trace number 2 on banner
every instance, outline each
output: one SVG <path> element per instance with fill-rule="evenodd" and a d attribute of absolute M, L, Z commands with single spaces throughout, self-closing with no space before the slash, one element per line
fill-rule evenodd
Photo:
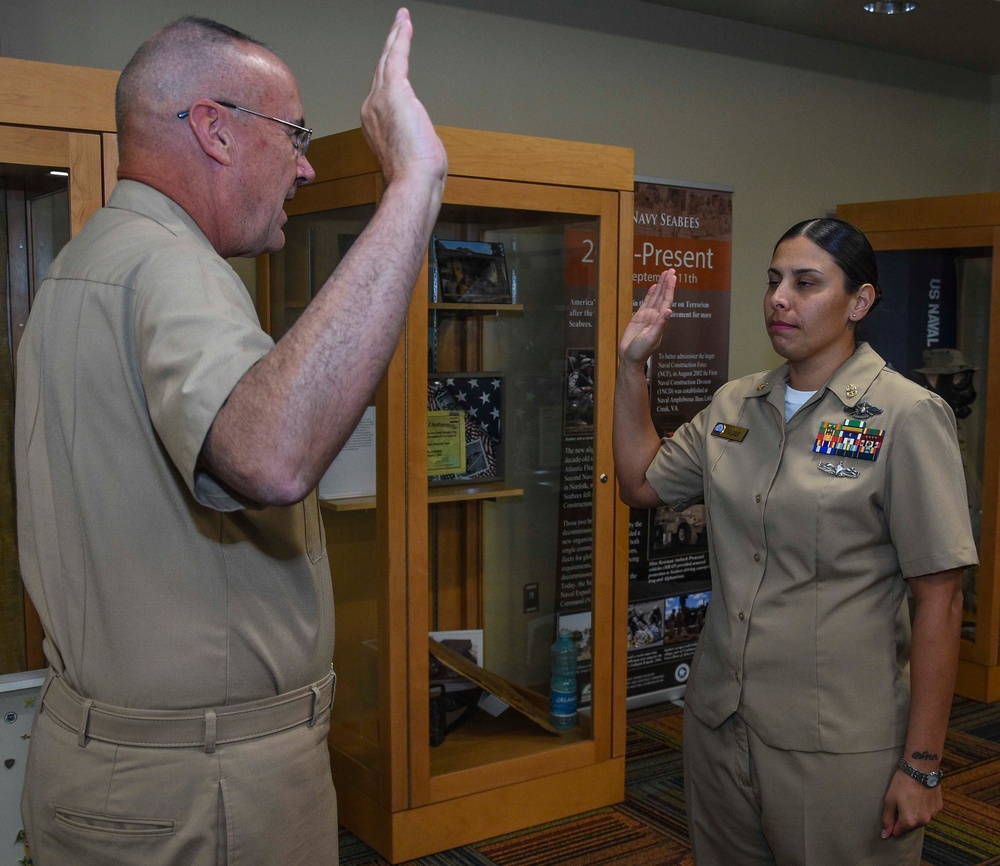
<path fill-rule="evenodd" d="M 597 281 L 598 236 L 596 226 L 584 224 L 566 226 L 565 253 L 566 286 L 576 288 L 593 288 Z"/>

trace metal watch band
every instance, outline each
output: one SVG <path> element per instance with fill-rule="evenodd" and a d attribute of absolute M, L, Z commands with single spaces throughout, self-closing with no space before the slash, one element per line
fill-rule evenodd
<path fill-rule="evenodd" d="M 933 788 L 940 784 L 943 774 L 941 770 L 932 771 L 927 773 L 921 771 L 914 767 L 906 761 L 905 756 L 901 756 L 897 766 L 906 774 L 920 783 L 929 788 Z"/>

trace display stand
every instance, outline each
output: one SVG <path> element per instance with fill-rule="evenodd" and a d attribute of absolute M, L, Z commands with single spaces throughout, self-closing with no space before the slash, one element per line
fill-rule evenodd
<path fill-rule="evenodd" d="M 633 156 L 629 149 L 439 127 L 449 158 L 449 174 L 434 238 L 442 240 L 420 273 L 402 339 L 376 396 L 376 495 L 369 500 L 326 501 L 322 507 L 336 603 L 338 693 L 331 719 L 330 747 L 342 823 L 392 862 L 399 862 L 618 802 L 624 797 L 627 509 L 617 503 L 611 448 L 611 421 L 619 316 L 630 314 Z M 262 321 L 277 339 L 291 326 L 371 218 L 385 182 L 359 130 L 315 140 L 308 154 L 318 176 L 289 203 L 285 250 L 261 260 L 257 300 Z M 469 710 L 468 694 L 450 698 L 430 688 L 428 632 L 481 630 L 484 656 L 469 685 L 523 699 L 522 711 Z M 565 623 L 573 623 L 579 650 L 581 722 L 569 732 L 552 733 L 524 710 L 548 704 L 549 646 Z M 431 729 L 431 700 L 438 713 L 462 714 L 462 724 Z"/>
<path fill-rule="evenodd" d="M 980 567 L 967 569 L 964 582 L 964 613 L 957 693 L 983 702 L 1000 701 L 1000 589 L 998 583 L 1000 464 L 1000 347 L 1000 193 L 980 194 L 838 205 L 837 215 L 865 232 L 879 256 L 880 280 L 885 291 L 884 314 L 878 307 L 871 318 L 877 327 L 868 338 L 900 371 L 942 392 L 946 384 L 953 393 L 942 393 L 956 411 L 970 500 L 970 513 L 980 555 Z"/>

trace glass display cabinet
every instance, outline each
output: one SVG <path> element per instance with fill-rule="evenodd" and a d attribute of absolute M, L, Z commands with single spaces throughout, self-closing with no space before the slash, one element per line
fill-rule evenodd
<path fill-rule="evenodd" d="M 114 98 L 118 72 L 0 57 L 0 285 L 4 291 L 3 320 L 4 345 L 0 351 L 0 572 L 0 675 L 45 668 L 42 627 L 36 612 L 22 586 L 18 560 L 13 469 L 13 421 L 16 350 L 33 298 L 48 265 L 65 243 L 82 228 L 88 217 L 103 204 L 114 183 L 117 162 Z"/>
<path fill-rule="evenodd" d="M 970 516 L 979 551 L 980 566 L 966 570 L 961 653 L 956 692 L 987 703 L 1000 699 L 1000 594 L 998 584 L 1000 458 L 1000 359 L 1000 193 L 980 194 L 838 205 L 837 215 L 865 231 L 877 253 L 884 298 L 859 336 L 869 341 L 897 370 L 940 394 L 955 411 L 969 497 Z"/>
<path fill-rule="evenodd" d="M 319 489 L 335 594 L 338 690 L 331 720 L 330 746 L 343 823 L 393 863 L 621 801 L 624 795 L 625 660 L 627 509 L 617 504 L 611 452 L 611 419 L 619 314 L 629 312 L 631 281 L 633 152 L 629 149 L 439 127 L 450 161 L 442 208 L 396 353 L 375 398 L 366 430 L 357 432 Z M 384 181 L 358 130 L 316 140 L 308 154 L 318 176 L 289 203 L 285 249 L 259 262 L 257 298 L 262 321 L 277 340 L 291 326 L 372 216 Z M 567 731 L 554 731 L 548 721 L 549 651 L 560 627 L 569 628 L 577 646 L 579 722 Z"/>

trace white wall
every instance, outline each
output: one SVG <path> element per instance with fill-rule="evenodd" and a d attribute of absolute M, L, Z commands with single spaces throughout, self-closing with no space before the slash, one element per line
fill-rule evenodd
<path fill-rule="evenodd" d="M 635 0 L 566 2 L 454 0 L 457 5 L 419 1 L 410 4 L 417 31 L 411 77 L 436 123 L 630 146 L 636 150 L 636 174 L 723 184 L 735 187 L 731 376 L 770 366 L 775 361 L 761 326 L 760 299 L 771 248 L 781 231 L 803 218 L 831 213 L 839 202 L 978 192 L 998 187 L 1000 170 L 990 128 L 1000 123 L 1000 93 L 989 77 L 665 8 Z M 196 9 L 179 0 L 88 0 L 9 0 L 0 6 L 0 55 L 120 69 L 142 38 L 162 24 L 191 11 L 223 21 L 271 44 L 299 74 L 309 123 L 321 134 L 356 126 L 372 68 L 397 4 L 391 0 L 298 0 L 292 4 L 258 1 L 201 0 Z"/>

